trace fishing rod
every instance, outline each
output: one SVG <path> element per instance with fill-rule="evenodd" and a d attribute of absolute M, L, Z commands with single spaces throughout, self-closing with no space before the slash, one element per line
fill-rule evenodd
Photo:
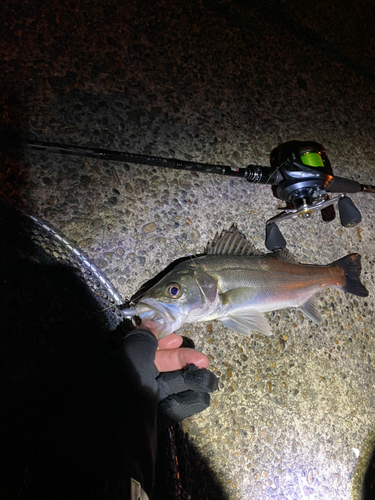
<path fill-rule="evenodd" d="M 163 167 L 180 170 L 222 175 L 247 179 L 251 183 L 271 185 L 274 196 L 287 204 L 279 214 L 266 221 L 266 247 L 272 252 L 286 247 L 286 242 L 276 223 L 299 217 L 308 219 L 314 211 L 320 210 L 322 218 L 325 222 L 331 222 L 336 216 L 334 204 L 337 203 L 342 227 L 353 227 L 361 222 L 361 214 L 347 193 L 368 192 L 375 193 L 375 186 L 361 184 L 357 181 L 335 176 L 324 147 L 319 143 L 312 141 L 288 141 L 273 149 L 270 155 L 270 167 L 255 165 L 248 165 L 244 168 L 188 161 L 105 149 L 88 146 L 70 145 L 37 141 L 21 141 L 20 146 L 36 150 L 98 159 Z M 342 193 L 338 196 L 330 197 L 329 193 Z"/>

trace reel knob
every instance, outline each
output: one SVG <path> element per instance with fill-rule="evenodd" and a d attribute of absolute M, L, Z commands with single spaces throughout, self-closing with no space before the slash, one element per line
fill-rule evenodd
<path fill-rule="evenodd" d="M 271 223 L 266 226 L 266 238 L 265 242 L 266 248 L 270 251 L 274 251 L 284 249 L 286 246 L 286 241 L 283 236 L 278 227 L 275 223 Z"/>
<path fill-rule="evenodd" d="M 338 205 L 340 217 L 341 224 L 345 227 L 353 227 L 360 223 L 362 219 L 360 212 L 349 197 L 345 196 L 338 201 Z"/>

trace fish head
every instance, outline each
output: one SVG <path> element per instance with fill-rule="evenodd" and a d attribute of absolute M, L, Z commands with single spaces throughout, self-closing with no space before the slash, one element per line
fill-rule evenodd
<path fill-rule="evenodd" d="M 186 322 L 190 322 L 197 321 L 205 316 L 215 305 L 218 295 L 218 284 L 216 279 L 190 263 L 184 262 L 180 264 L 155 285 L 146 292 L 138 302 L 135 307 L 136 312 L 142 321 L 151 320 L 157 324 L 160 339 L 168 335 L 178 329 Z"/>

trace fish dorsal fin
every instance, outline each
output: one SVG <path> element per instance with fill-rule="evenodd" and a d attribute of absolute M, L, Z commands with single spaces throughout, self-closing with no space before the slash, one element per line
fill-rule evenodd
<path fill-rule="evenodd" d="M 223 229 L 220 235 L 217 232 L 213 240 L 214 241 L 208 243 L 205 249 L 205 253 L 209 255 L 259 255 L 259 253 L 253 245 L 247 241 L 246 237 L 238 230 L 237 226 L 234 222 L 228 230 Z"/>
<path fill-rule="evenodd" d="M 280 260 L 285 261 L 283 262 L 288 262 L 296 264 L 300 263 L 298 261 L 293 254 L 286 249 L 281 249 L 283 250 L 277 250 L 268 255 L 276 257 Z"/>

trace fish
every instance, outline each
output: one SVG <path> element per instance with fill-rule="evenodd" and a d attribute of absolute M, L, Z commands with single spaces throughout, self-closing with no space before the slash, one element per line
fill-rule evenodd
<path fill-rule="evenodd" d="M 272 329 L 264 313 L 291 307 L 297 308 L 308 318 L 318 324 L 322 321 L 317 305 L 315 294 L 329 287 L 335 287 L 348 293 L 363 297 L 368 296 L 368 289 L 360 282 L 361 266 L 361 256 L 357 253 L 351 253 L 327 265 L 299 264 L 289 251 L 283 250 L 266 254 L 258 252 L 234 224 L 228 229 L 216 234 L 212 242 L 207 245 L 204 256 L 193 257 L 178 264 L 157 283 L 143 294 L 135 305 L 133 311 L 142 320 L 152 320 L 156 322 L 160 339 L 181 328 L 184 324 L 217 320 L 227 327 L 244 335 L 249 335 L 253 330 L 265 335 L 272 335 Z"/>

